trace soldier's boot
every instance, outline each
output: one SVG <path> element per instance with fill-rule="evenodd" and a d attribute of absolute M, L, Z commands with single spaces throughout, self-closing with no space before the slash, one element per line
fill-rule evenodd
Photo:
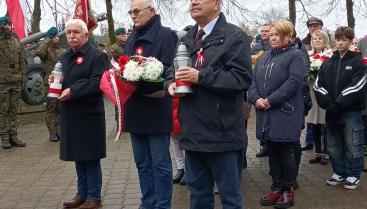
<path fill-rule="evenodd" d="M 7 149 L 11 148 L 11 143 L 10 145 L 9 137 L 7 136 L 5 137 L 1 137 L 1 148 L 3 149 Z"/>
<path fill-rule="evenodd" d="M 58 142 L 60 139 L 57 133 L 58 132 L 50 132 L 49 141 L 54 142 Z"/>
<path fill-rule="evenodd" d="M 13 135 L 9 137 L 10 144 L 13 146 L 18 147 L 25 147 L 26 145 L 26 143 L 20 140 L 17 136 L 18 135 Z"/>

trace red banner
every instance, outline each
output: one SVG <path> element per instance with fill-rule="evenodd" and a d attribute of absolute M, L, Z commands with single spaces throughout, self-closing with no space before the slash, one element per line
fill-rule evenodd
<path fill-rule="evenodd" d="M 76 3 L 74 14 L 74 17 L 72 18 L 83 20 L 87 25 L 89 32 L 93 31 L 97 26 L 97 20 L 95 15 L 91 8 L 91 5 L 89 0 L 77 0 Z"/>
<path fill-rule="evenodd" d="M 27 35 L 28 30 L 27 26 L 26 11 L 26 4 L 25 0 L 6 0 L 7 7 L 9 14 L 9 16 L 13 25 L 14 31 L 18 36 L 21 39 L 25 38 Z"/>

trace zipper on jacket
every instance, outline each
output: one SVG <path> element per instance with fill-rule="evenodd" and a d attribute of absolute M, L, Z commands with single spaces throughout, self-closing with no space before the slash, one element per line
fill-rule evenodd
<path fill-rule="evenodd" d="M 270 60 L 270 61 L 266 68 L 264 83 L 264 94 L 266 90 L 266 85 L 267 81 L 270 77 L 272 72 L 273 66 L 275 63 L 275 61 L 272 61 L 276 58 L 277 54 Z M 265 116 L 268 114 L 263 114 L 263 118 L 262 131 L 262 140 L 265 140 L 265 136 L 266 130 L 265 126 L 267 117 Z"/>
<path fill-rule="evenodd" d="M 339 73 L 341 63 L 342 57 L 339 59 L 338 66 L 336 72 L 335 87 L 334 89 L 336 89 L 336 94 L 332 96 L 336 97 L 339 93 L 338 90 L 337 86 L 338 88 Z"/>
<path fill-rule="evenodd" d="M 273 66 L 275 62 L 272 62 L 275 57 L 274 57 L 269 61 L 271 62 L 267 65 L 265 74 L 264 83 L 264 87 L 263 85 L 264 89 L 264 91 L 265 93 L 266 85 L 268 78 L 270 78 Z M 270 71 L 269 69 L 270 66 Z"/>

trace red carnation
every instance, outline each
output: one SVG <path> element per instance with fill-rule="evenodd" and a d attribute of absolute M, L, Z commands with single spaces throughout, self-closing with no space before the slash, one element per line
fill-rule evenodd
<path fill-rule="evenodd" d="M 311 55 L 314 59 L 319 59 L 320 57 L 321 56 L 317 53 L 315 53 Z"/>
<path fill-rule="evenodd" d="M 360 55 L 361 53 L 362 52 L 358 49 L 355 49 L 353 52 Z"/>
<path fill-rule="evenodd" d="M 330 57 L 326 55 L 322 55 L 321 58 L 322 61 L 324 62 L 328 60 L 329 58 L 330 60 Z"/>
<path fill-rule="evenodd" d="M 126 63 L 128 62 L 130 58 L 128 57 L 130 56 L 124 55 L 123 55 L 119 57 L 118 62 L 120 69 L 121 74 L 123 74 L 123 72 L 125 68 Z"/>

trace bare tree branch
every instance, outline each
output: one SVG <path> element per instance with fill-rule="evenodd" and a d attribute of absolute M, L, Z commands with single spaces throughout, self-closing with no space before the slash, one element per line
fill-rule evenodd
<path fill-rule="evenodd" d="M 305 13 L 307 18 L 313 17 L 312 16 L 307 10 L 305 6 L 305 5 L 302 0 L 297 0 L 301 5 L 303 9 L 302 11 Z"/>

